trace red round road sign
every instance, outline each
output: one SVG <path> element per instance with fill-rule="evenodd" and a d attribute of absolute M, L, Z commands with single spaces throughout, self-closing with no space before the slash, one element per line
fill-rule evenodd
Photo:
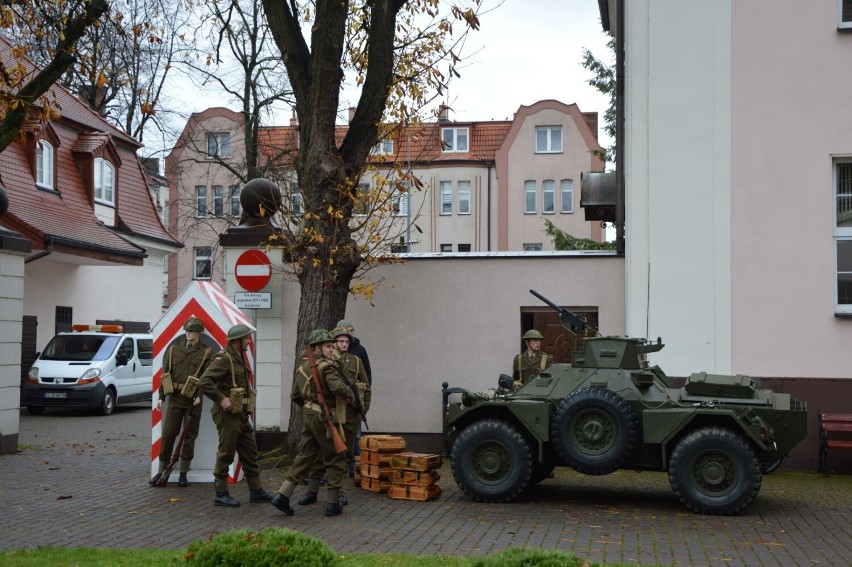
<path fill-rule="evenodd" d="M 235 275 L 237 284 L 245 290 L 251 292 L 257 292 L 264 288 L 269 282 L 271 278 L 271 263 L 266 254 L 259 250 L 252 249 L 242 253 L 238 258 L 235 265 Z"/>

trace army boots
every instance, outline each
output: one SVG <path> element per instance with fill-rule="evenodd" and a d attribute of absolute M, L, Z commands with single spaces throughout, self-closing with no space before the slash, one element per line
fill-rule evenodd
<path fill-rule="evenodd" d="M 272 501 L 274 497 L 274 493 L 267 492 L 261 488 L 261 489 L 250 490 L 250 503 L 268 503 Z"/>
<path fill-rule="evenodd" d="M 153 476 L 149 481 L 149 485 L 152 486 L 157 486 L 158 481 L 159 481 L 162 476 L 162 472 L 159 472 Z"/>
<path fill-rule="evenodd" d="M 289 516 L 294 515 L 295 511 L 290 506 L 288 497 L 280 493 L 275 493 L 270 503 L 280 511 Z"/>
<path fill-rule="evenodd" d="M 214 498 L 214 505 L 226 507 L 240 507 L 240 502 L 230 496 L 228 492 L 217 492 Z"/>
<path fill-rule="evenodd" d="M 331 502 L 327 504 L 325 512 L 325 516 L 336 516 L 342 514 L 343 508 L 339 500 L 335 502 Z"/>
<path fill-rule="evenodd" d="M 179 487 L 186 487 L 189 485 L 187 475 L 187 473 L 180 473 L 177 485 Z"/>
<path fill-rule="evenodd" d="M 309 491 L 299 498 L 298 503 L 300 505 L 305 505 L 312 504 L 317 502 L 317 496 L 318 496 L 317 492 Z"/>

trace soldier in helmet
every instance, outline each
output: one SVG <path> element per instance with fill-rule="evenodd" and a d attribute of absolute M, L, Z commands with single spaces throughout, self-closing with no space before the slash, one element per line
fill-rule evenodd
<path fill-rule="evenodd" d="M 345 455 L 336 453 L 333 442 L 327 435 L 327 427 L 322 418 L 322 408 L 317 402 L 317 392 L 313 379 L 310 361 L 306 358 L 295 372 L 290 398 L 302 408 L 302 432 L 299 453 L 285 476 L 285 480 L 272 500 L 272 504 L 287 515 L 294 515 L 289 500 L 300 480 L 311 471 L 315 462 L 320 462 L 327 470 L 328 497 L 325 516 L 335 516 L 341 514 L 340 491 L 343 481 L 346 465 Z M 335 352 L 334 340 L 326 330 L 318 329 L 312 332 L 308 341 L 314 357 L 325 399 L 330 409 L 354 403 L 354 397 L 333 360 Z M 335 426 L 341 427 L 345 419 L 345 409 L 343 416 L 336 414 Z M 320 485 L 318 480 L 315 489 Z"/>
<path fill-rule="evenodd" d="M 513 363 L 513 373 L 514 387 L 517 388 L 527 383 L 532 377 L 540 372 L 553 363 L 553 357 L 548 354 L 541 351 L 543 336 L 538 330 L 533 329 L 526 332 L 522 337 L 527 347 L 526 351 L 515 356 Z"/>
<path fill-rule="evenodd" d="M 251 329 L 244 325 L 234 325 L 227 333 L 228 346 L 215 355 L 207 369 L 201 377 L 199 387 L 202 392 L 214 402 L 211 408 L 211 414 L 218 431 L 219 442 L 214 471 L 215 506 L 238 507 L 240 502 L 229 495 L 227 482 L 229 468 L 233 461 L 234 453 L 238 453 L 240 462 L 250 491 L 250 503 L 271 502 L 273 495 L 263 490 L 260 480 L 257 462 L 258 451 L 249 415 L 253 410 L 249 372 L 246 365 L 245 352 L 250 340 Z"/>
<path fill-rule="evenodd" d="M 189 416 L 186 433 L 180 452 L 180 458 L 178 487 L 188 487 L 187 475 L 194 455 L 194 446 L 199 430 L 201 415 L 201 400 L 197 388 L 198 378 L 203 373 L 210 361 L 211 350 L 200 343 L 200 335 L 204 330 L 204 323 L 196 317 L 191 317 L 184 323 L 185 340 L 170 346 L 164 355 L 163 373 L 166 384 L 161 381 L 157 409 L 162 411 L 164 402 L 168 397 L 167 407 L 162 420 L 162 440 L 159 463 L 159 471 L 148 483 L 153 486 L 157 486 L 172 455 L 175 441 L 179 434 L 185 417 Z"/>

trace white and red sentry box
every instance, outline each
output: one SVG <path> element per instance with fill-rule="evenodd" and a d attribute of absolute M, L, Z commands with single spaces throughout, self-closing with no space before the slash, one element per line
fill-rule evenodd
<path fill-rule="evenodd" d="M 242 324 L 256 330 L 248 319 L 217 284 L 204 281 L 192 281 L 152 329 L 154 340 L 153 354 L 155 370 L 152 389 L 152 447 L 150 464 L 152 477 L 158 470 L 162 438 L 162 412 L 157 410 L 158 394 L 163 371 L 164 357 L 169 345 L 183 339 L 185 334 L 183 324 L 193 315 L 203 321 L 205 329 L 200 340 L 215 352 L 227 344 L 227 330 L 234 325 Z M 218 442 L 218 434 L 209 412 L 212 401 L 202 396 L 203 404 L 201 422 L 190 471 L 187 475 L 189 482 L 212 482 Z M 236 458 L 229 471 L 229 483 L 236 483 L 242 476 L 241 465 Z M 251 370 L 254 366 L 254 341 L 253 337 L 246 353 L 251 385 L 255 383 Z M 178 470 L 177 464 L 171 478 L 175 481 Z"/>

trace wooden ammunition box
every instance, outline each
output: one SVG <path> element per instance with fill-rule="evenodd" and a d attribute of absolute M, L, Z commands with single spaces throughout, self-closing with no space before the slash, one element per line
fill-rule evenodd
<path fill-rule="evenodd" d="M 391 498 L 408 500 L 423 501 L 431 500 L 439 498 L 443 492 L 438 484 L 433 484 L 428 486 L 408 486 L 394 485 L 390 486 L 388 493 Z"/>
<path fill-rule="evenodd" d="M 385 479 L 387 480 L 391 478 L 392 468 L 388 466 L 384 466 L 364 464 L 361 471 L 363 477 L 374 479 Z"/>
<path fill-rule="evenodd" d="M 391 486 L 390 482 L 386 480 L 382 480 L 363 477 L 361 481 L 361 488 L 373 492 L 380 493 L 387 492 Z"/>
<path fill-rule="evenodd" d="M 391 460 L 394 454 L 395 453 L 381 453 L 376 451 L 364 450 L 361 454 L 361 461 L 362 465 L 367 464 L 385 466 L 391 466 Z"/>
<path fill-rule="evenodd" d="M 428 471 L 442 467 L 442 456 L 434 454 L 427 454 L 408 452 L 404 452 L 394 455 L 391 461 L 392 468 L 419 471 Z"/>
<path fill-rule="evenodd" d="M 436 471 L 418 471 L 399 469 L 392 469 L 390 480 L 395 485 L 424 486 L 429 486 L 436 483 L 440 478 L 440 474 Z"/>
<path fill-rule="evenodd" d="M 363 436 L 360 441 L 360 448 L 374 451 L 385 452 L 397 452 L 404 451 L 406 447 L 405 439 L 399 436 L 381 435 L 372 435 L 368 436 Z"/>

